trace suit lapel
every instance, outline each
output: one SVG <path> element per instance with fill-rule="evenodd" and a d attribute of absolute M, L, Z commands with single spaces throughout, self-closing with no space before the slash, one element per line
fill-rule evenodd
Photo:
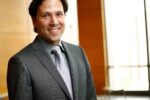
<path fill-rule="evenodd" d="M 78 100 L 78 73 L 76 64 L 74 63 L 75 59 L 73 58 L 77 55 L 73 55 L 73 50 L 72 52 L 71 46 L 64 42 L 62 42 L 63 45 L 66 52 L 66 54 L 68 61 L 70 69 L 71 78 L 72 80 L 73 94 L 74 100 Z"/>
<path fill-rule="evenodd" d="M 65 83 L 64 82 L 56 67 L 51 58 L 48 54 L 44 48 L 43 50 L 44 47 L 39 43 L 41 42 L 37 40 L 39 39 L 35 39 L 34 44 L 33 42 L 33 47 L 35 50 L 34 55 L 35 53 L 35 55 L 43 65 L 48 71 L 49 72 L 52 77 L 53 75 L 53 77 L 61 88 L 65 93 L 68 97 L 69 98 L 71 99 L 71 97 Z"/>

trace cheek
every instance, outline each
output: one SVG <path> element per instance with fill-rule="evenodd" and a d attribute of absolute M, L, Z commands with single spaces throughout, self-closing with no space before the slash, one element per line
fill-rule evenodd
<path fill-rule="evenodd" d="M 63 23 L 61 23 L 62 28 L 64 31 L 65 25 L 64 21 Z"/>
<path fill-rule="evenodd" d="M 43 28 L 48 26 L 48 21 L 44 20 L 45 21 L 42 20 L 41 22 L 40 20 L 38 24 L 39 28 Z"/>
<path fill-rule="evenodd" d="M 62 19 L 59 19 L 59 23 L 63 26 L 65 25 L 65 21 L 64 18 L 60 18 Z"/>

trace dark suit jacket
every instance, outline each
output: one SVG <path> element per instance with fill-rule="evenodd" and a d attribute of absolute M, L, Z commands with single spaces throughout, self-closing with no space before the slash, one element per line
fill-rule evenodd
<path fill-rule="evenodd" d="M 57 70 L 53 62 L 51 57 L 48 54 L 38 39 L 39 38 L 36 38 L 33 43 L 30 44 L 10 59 L 8 66 L 7 79 L 7 84 L 8 90 L 9 100 L 71 100 L 71 96 L 70 96 L 66 86 L 61 76 Z M 67 57 L 70 69 L 71 77 L 72 81 L 73 95 L 74 100 L 96 100 L 96 95 L 94 86 L 92 78 L 89 64 L 83 51 L 80 47 L 64 42 L 62 44 L 66 52 L 66 57 Z"/>

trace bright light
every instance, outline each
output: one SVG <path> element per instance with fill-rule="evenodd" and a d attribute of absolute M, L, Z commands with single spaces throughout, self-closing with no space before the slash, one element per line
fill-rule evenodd
<path fill-rule="evenodd" d="M 113 68 L 109 68 L 109 77 L 110 87 L 113 89 L 118 89 L 116 88 L 133 91 L 139 90 L 138 91 L 144 90 L 148 90 L 148 70 L 146 64 L 147 66 L 147 55 L 146 36 L 145 25 L 144 8 L 144 4 L 143 0 L 105 0 L 105 7 L 106 21 L 106 25 L 108 53 L 108 65 L 112 67 Z"/>

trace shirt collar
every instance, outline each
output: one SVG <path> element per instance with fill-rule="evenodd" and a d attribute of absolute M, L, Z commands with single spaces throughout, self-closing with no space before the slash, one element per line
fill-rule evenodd
<path fill-rule="evenodd" d="M 51 52 L 52 50 L 55 46 L 55 45 L 50 44 L 45 41 L 41 38 L 39 38 L 40 41 L 46 50 L 47 52 Z M 63 53 L 64 51 L 65 53 L 65 50 L 62 44 L 62 43 L 61 39 L 58 45 Z"/>

